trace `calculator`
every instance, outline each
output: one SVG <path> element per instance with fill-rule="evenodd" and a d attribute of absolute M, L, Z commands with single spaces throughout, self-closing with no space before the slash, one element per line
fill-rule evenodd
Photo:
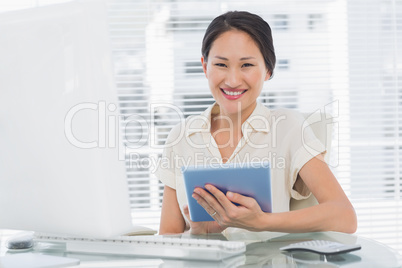
<path fill-rule="evenodd" d="M 312 241 L 307 241 L 295 243 L 280 248 L 280 250 L 287 251 L 308 251 L 320 254 L 323 254 L 327 255 L 345 253 L 361 249 L 361 245 L 357 244 L 349 245 L 351 244 L 344 244 L 332 241 L 322 240 L 310 240 Z"/>

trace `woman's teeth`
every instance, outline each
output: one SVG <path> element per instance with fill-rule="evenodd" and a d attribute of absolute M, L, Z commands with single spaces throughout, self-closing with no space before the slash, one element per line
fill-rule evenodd
<path fill-rule="evenodd" d="M 243 94 L 246 90 L 242 91 L 229 91 L 223 90 L 223 92 L 227 95 L 235 96 Z"/>

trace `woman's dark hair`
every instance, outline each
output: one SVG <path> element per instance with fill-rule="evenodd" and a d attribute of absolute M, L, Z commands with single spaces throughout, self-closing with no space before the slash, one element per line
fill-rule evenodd
<path fill-rule="evenodd" d="M 222 34 L 228 31 L 235 29 L 245 32 L 253 39 L 258 46 L 263 56 L 267 68 L 272 76 L 276 61 L 271 31 L 271 29 L 267 22 L 263 20 L 260 16 L 244 11 L 230 11 L 215 18 L 210 24 L 207 29 L 203 39 L 201 52 L 206 62 L 207 61 L 210 50 L 214 41 Z"/>

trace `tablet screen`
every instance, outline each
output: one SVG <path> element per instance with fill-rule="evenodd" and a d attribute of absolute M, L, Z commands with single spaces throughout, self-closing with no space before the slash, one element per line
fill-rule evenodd
<path fill-rule="evenodd" d="M 205 184 L 209 184 L 213 185 L 219 189 L 225 194 L 229 191 L 237 193 L 254 198 L 264 212 L 272 212 L 271 175 L 269 163 L 254 163 L 223 164 L 207 166 L 195 166 L 183 167 L 182 169 L 191 220 L 195 222 L 204 221 L 212 221 L 214 220 L 196 200 L 191 195 L 196 187 L 204 188 Z"/>

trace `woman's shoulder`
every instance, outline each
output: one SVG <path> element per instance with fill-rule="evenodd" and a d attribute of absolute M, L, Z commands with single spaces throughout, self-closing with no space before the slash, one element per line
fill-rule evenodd
<path fill-rule="evenodd" d="M 185 120 L 181 120 L 181 121 L 173 126 L 169 132 L 168 137 L 167 135 L 166 143 L 169 143 L 176 140 L 180 139 L 180 137 L 184 135 L 185 125 Z"/>
<path fill-rule="evenodd" d="M 168 136 L 168 140 L 173 140 L 182 138 L 183 136 L 191 134 L 194 131 L 196 131 L 202 128 L 206 128 L 209 124 L 209 121 L 207 117 L 203 114 L 198 114 L 196 115 L 192 115 L 182 120 L 171 128 L 171 129 Z"/>
<path fill-rule="evenodd" d="M 299 125 L 303 123 L 305 120 L 303 114 L 296 110 L 287 108 L 277 108 L 279 109 L 274 109 L 270 110 L 270 115 L 271 119 L 278 121 L 283 121 L 290 125 L 295 125 L 295 124 Z"/>

